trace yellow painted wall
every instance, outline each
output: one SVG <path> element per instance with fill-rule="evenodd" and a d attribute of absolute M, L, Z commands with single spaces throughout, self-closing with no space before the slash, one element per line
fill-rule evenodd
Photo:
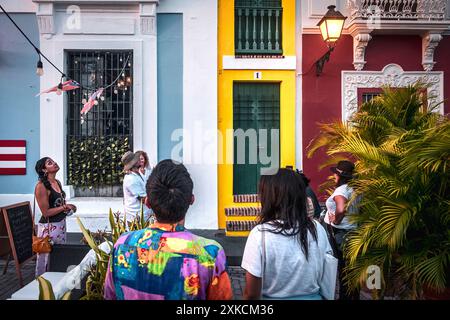
<path fill-rule="evenodd" d="M 295 122 L 296 78 L 294 70 L 257 70 L 262 72 L 262 80 L 254 80 L 254 70 L 223 70 L 222 59 L 224 55 L 234 55 L 234 0 L 219 0 L 219 29 L 218 34 L 219 40 L 218 69 L 218 125 L 222 138 L 219 138 L 219 163 L 218 174 L 219 182 L 218 191 L 219 206 L 218 210 L 219 228 L 225 228 L 226 217 L 224 212 L 226 207 L 240 206 L 255 206 L 255 204 L 233 203 L 233 167 L 232 163 L 233 155 L 233 137 L 226 137 L 227 129 L 233 129 L 233 81 L 270 82 L 280 83 L 280 167 L 290 165 L 295 167 Z M 295 0 L 283 0 L 282 40 L 283 56 L 295 56 Z M 242 220 L 234 217 L 233 220 Z M 249 218 L 241 218 L 246 220 Z"/>

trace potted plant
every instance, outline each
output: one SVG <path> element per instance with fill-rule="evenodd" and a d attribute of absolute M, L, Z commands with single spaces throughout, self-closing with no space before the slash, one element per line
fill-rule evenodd
<path fill-rule="evenodd" d="M 334 157 L 349 157 L 355 160 L 358 176 L 350 184 L 354 189 L 354 197 L 351 201 L 358 199 L 359 214 L 352 219 L 359 227 L 350 233 L 344 251 L 348 264 L 345 270 L 345 281 L 354 289 L 365 287 L 368 267 L 377 265 L 381 271 L 381 290 L 373 290 L 374 298 L 388 297 L 416 299 L 429 297 L 431 292 L 447 295 L 449 291 L 450 233 L 450 202 L 448 188 L 450 173 L 450 120 L 434 110 L 438 106 L 429 106 L 421 83 L 404 88 L 385 88 L 381 95 L 362 105 L 347 123 L 337 122 L 320 125 L 321 133 L 308 147 L 310 157 L 320 149 L 325 148 L 328 155 L 332 157 L 325 165 L 335 161 Z"/>

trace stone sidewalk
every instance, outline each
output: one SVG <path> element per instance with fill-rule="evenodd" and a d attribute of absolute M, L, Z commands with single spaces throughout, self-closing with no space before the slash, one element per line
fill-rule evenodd
<path fill-rule="evenodd" d="M 19 282 L 16 273 L 14 262 L 13 261 L 9 263 L 6 275 L 0 274 L 0 300 L 5 300 L 10 298 L 13 293 L 20 289 Z M 231 280 L 235 300 L 242 300 L 243 292 L 245 285 L 245 272 L 242 268 L 235 266 L 229 266 L 228 270 Z M 24 286 L 34 280 L 35 268 L 35 261 L 31 261 L 26 264 L 22 266 L 22 274 L 24 281 Z M 0 272 L 2 272 L 5 265 L 5 261 L 0 259 Z"/>
<path fill-rule="evenodd" d="M 0 260 L 0 300 L 5 300 L 10 298 L 12 294 L 20 289 L 19 281 L 16 272 L 15 265 L 14 261 L 10 261 L 8 267 L 6 274 L 3 274 L 4 267 L 7 261 L 4 260 Z M 35 272 L 35 261 L 30 261 L 22 266 L 21 271 L 23 279 L 24 285 L 29 283 L 34 280 Z"/>

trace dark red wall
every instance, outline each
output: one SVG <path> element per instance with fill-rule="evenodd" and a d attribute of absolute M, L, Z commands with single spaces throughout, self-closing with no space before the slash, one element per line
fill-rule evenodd
<path fill-rule="evenodd" d="M 323 72 L 318 78 L 315 74 L 314 62 L 327 50 L 321 35 L 303 35 L 303 87 L 302 98 L 303 104 L 302 127 L 303 137 L 303 167 L 305 172 L 312 180 L 311 185 L 317 193 L 317 187 L 331 174 L 328 168 L 319 171 L 319 166 L 327 157 L 325 153 L 319 152 L 311 159 L 307 158 L 307 146 L 314 137 L 318 135 L 317 122 L 330 122 L 341 118 L 341 70 L 354 70 L 353 63 L 353 41 L 350 35 L 343 35 L 325 66 Z M 366 64 L 364 70 L 379 71 L 388 64 L 393 63 L 399 64 L 406 71 L 424 71 L 421 64 L 422 54 L 422 41 L 420 36 L 374 36 L 366 50 Z M 444 71 L 444 98 L 450 97 L 450 36 L 446 36 L 440 43 L 435 53 L 436 64 L 433 71 Z M 445 112 L 449 113 L 449 103 L 445 103 Z"/>

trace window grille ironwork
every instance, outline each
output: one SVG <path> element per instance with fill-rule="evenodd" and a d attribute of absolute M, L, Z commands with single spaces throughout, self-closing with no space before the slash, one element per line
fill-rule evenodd
<path fill-rule="evenodd" d="M 68 92 L 67 125 L 67 183 L 75 187 L 75 196 L 122 196 L 123 169 L 120 160 L 124 152 L 132 150 L 133 134 L 133 58 L 132 51 L 116 51 L 112 50 L 92 51 L 77 51 L 67 51 L 67 77 L 78 81 L 83 88 Z M 101 99 L 83 118 L 79 115 L 85 98 L 87 101 L 96 88 L 105 87 L 117 78 L 123 67 L 124 70 L 116 84 L 104 90 Z"/>
<path fill-rule="evenodd" d="M 235 0 L 235 55 L 282 55 L 282 7 L 281 0 Z"/>

